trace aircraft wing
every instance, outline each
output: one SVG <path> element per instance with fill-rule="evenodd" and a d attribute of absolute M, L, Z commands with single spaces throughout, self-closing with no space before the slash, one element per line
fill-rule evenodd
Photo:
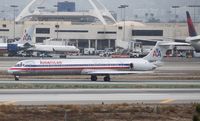
<path fill-rule="evenodd" d="M 191 41 L 191 43 L 194 42 L 200 42 L 200 39 L 194 39 L 189 41 Z"/>
<path fill-rule="evenodd" d="M 153 73 L 153 71 L 125 71 L 111 70 L 90 70 L 86 69 L 88 70 L 84 70 L 83 69 L 82 74 L 93 75 L 108 75 L 106 74 L 113 75 L 117 75 L 122 74 L 120 75 L 133 74 L 142 74 L 149 73 Z"/>
<path fill-rule="evenodd" d="M 174 45 L 179 46 L 187 46 L 188 45 L 189 46 L 191 44 L 179 42 L 165 42 L 167 43 L 162 43 L 159 45 L 164 46 Z"/>

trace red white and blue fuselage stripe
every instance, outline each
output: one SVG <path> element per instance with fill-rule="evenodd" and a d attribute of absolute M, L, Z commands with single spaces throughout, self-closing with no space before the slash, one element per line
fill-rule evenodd
<path fill-rule="evenodd" d="M 26 65 L 23 67 L 13 67 L 8 70 L 75 70 L 90 69 L 125 69 L 129 68 L 129 64 L 81 64 L 83 65 L 79 64 L 75 64 L 71 65 Z"/>

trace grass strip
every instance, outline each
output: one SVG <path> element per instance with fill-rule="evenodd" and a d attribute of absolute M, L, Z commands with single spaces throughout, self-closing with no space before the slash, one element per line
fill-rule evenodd
<path fill-rule="evenodd" d="M 104 89 L 121 88 L 129 89 L 132 88 L 164 88 L 164 89 L 167 88 L 200 88 L 200 85 L 195 84 L 183 85 L 163 84 L 59 84 L 61 83 L 57 84 L 44 84 L 46 83 L 41 84 L 37 83 L 29 84 L 24 83 L 22 84 L 16 84 L 0 83 L 0 89 Z"/>

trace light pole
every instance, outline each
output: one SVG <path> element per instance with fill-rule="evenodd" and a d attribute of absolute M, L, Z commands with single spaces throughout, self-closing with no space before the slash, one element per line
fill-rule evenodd
<path fill-rule="evenodd" d="M 4 18 L 4 15 L 5 11 L 3 9 L 1 12 L 2 20 L 6 20 Z"/>
<path fill-rule="evenodd" d="M 194 14 L 193 18 L 194 16 L 193 21 L 195 25 L 196 22 L 196 12 L 195 8 L 200 8 L 200 5 L 190 5 L 187 7 L 194 8 Z"/>
<path fill-rule="evenodd" d="M 15 24 L 16 24 L 15 21 L 16 12 L 15 14 L 16 11 L 16 8 L 19 6 L 16 5 L 12 5 L 9 7 L 13 8 L 13 39 L 15 42 L 15 27 L 16 29 Z"/>
<path fill-rule="evenodd" d="M 180 6 L 172 6 L 173 9 L 174 7 L 175 13 L 175 24 L 177 21 L 176 22 L 177 15 L 177 8 L 180 8 Z"/>
<path fill-rule="evenodd" d="M 46 8 L 42 6 L 38 6 L 40 7 L 37 7 L 37 9 L 42 10 Z"/>
<path fill-rule="evenodd" d="M 125 28 L 126 30 L 125 26 L 126 22 L 125 24 L 126 20 L 126 10 L 125 9 L 129 6 L 127 5 L 123 4 L 125 5 L 121 5 L 117 8 L 124 9 L 124 26 L 123 37 L 123 41 L 125 41 L 125 32 L 126 34 Z"/>
<path fill-rule="evenodd" d="M 118 7 L 120 10 L 120 18 L 122 21 L 122 8 L 124 7 L 120 6 Z"/>
<path fill-rule="evenodd" d="M 43 9 L 44 11 L 45 7 L 41 6 L 37 7 L 37 8 L 40 14 L 42 11 Z M 42 21 L 43 21 L 43 20 L 42 19 Z"/>
<path fill-rule="evenodd" d="M 58 31 L 59 27 L 58 22 L 58 5 L 54 5 L 54 6 L 56 9 L 56 25 L 55 26 L 57 30 L 56 29 L 57 33 L 56 31 L 56 37 L 58 41 Z"/>
<path fill-rule="evenodd" d="M 180 8 L 180 6 L 172 6 L 172 8 L 173 8 L 175 13 L 175 17 L 174 30 L 174 39 L 176 39 L 176 29 L 177 19 L 176 21 L 177 17 L 177 8 Z"/>

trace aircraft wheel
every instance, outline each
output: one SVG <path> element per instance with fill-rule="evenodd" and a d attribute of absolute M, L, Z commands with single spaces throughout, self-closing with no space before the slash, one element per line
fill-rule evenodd
<path fill-rule="evenodd" d="M 19 81 L 19 76 L 14 76 L 15 80 L 15 81 Z"/>
<path fill-rule="evenodd" d="M 109 75 L 107 76 L 105 76 L 104 79 L 105 82 L 110 82 L 110 80 L 111 80 Z"/>
<path fill-rule="evenodd" d="M 97 81 L 97 76 L 96 75 L 92 75 L 91 77 L 91 81 Z"/>

